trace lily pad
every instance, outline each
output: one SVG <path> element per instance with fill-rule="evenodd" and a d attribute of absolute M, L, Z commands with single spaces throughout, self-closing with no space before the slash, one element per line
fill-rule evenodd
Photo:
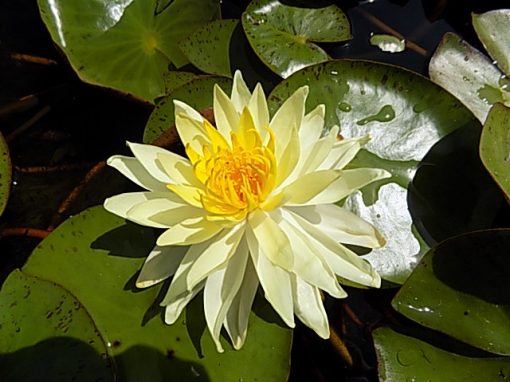
<path fill-rule="evenodd" d="M 83 81 L 119 90 L 151 103 L 156 98 L 165 94 L 164 77 L 170 64 L 180 67 L 188 62 L 178 46 L 178 42 L 203 25 L 219 17 L 219 0 L 174 0 L 157 13 L 158 0 L 100 0 L 86 1 L 38 0 L 41 15 L 53 39 L 66 54 L 72 66 Z"/>
<path fill-rule="evenodd" d="M 510 25 L 510 9 L 501 9 L 479 14 L 473 14 L 472 17 L 473 26 L 479 38 L 490 55 L 496 62 L 499 67 L 508 75 L 510 75 L 510 35 L 509 31 Z"/>
<path fill-rule="evenodd" d="M 286 78 L 295 72 L 307 66 L 322 62 L 329 59 L 328 53 L 312 42 L 339 42 L 349 40 L 351 37 L 349 21 L 341 9 L 334 5 L 322 8 L 302 8 L 285 5 L 277 0 L 253 0 L 247 8 L 242 17 L 243 27 L 251 46 L 259 57 L 269 68 L 282 77 Z"/>
<path fill-rule="evenodd" d="M 238 23 L 238 20 L 218 20 L 210 23 L 199 29 L 190 35 L 180 43 L 180 48 L 190 62 L 205 73 L 214 74 L 228 77 L 232 77 L 230 61 L 230 42 L 234 31 Z"/>
<path fill-rule="evenodd" d="M 23 269 L 24 273 L 43 278 L 63 286 L 87 308 L 101 335 L 109 345 L 117 366 L 120 380 L 134 381 L 147 380 L 206 381 L 256 381 L 283 382 L 288 378 L 291 337 L 291 330 L 282 326 L 260 306 L 256 309 L 259 315 L 251 314 L 249 332 L 244 348 L 239 351 L 234 350 L 227 340 L 222 339 L 225 353 L 219 354 L 206 328 L 199 297 L 194 301 L 183 316 L 173 325 L 169 326 L 163 323 L 158 305 L 158 288 L 139 290 L 134 287 L 134 282 L 147 254 L 154 244 L 153 230 L 127 223 L 98 206 L 87 210 L 69 219 L 60 226 L 36 248 Z"/>
<path fill-rule="evenodd" d="M 480 141 L 480 156 L 483 163 L 494 179 L 498 184 L 508 198 L 510 198 L 510 108 L 500 104 L 495 104 L 491 110 L 483 129 Z"/>
<path fill-rule="evenodd" d="M 468 344 L 493 353 L 505 355 L 510 355 L 510 328 L 509 324 L 510 300 L 510 266 L 508 250 L 510 246 L 510 229 L 501 229 L 475 232 L 459 236 L 443 242 L 427 254 L 394 298 L 392 304 L 395 309 L 409 318 L 425 326 L 447 334 Z"/>
<path fill-rule="evenodd" d="M 10 192 L 11 187 L 12 169 L 9 152 L 8 146 L 1 132 L 0 133 L 0 215 L 2 214 L 6 207 Z"/>
<path fill-rule="evenodd" d="M 407 336 L 394 331 L 389 328 L 384 327 L 376 329 L 373 333 L 374 343 L 378 360 L 378 368 L 380 381 L 402 382 L 415 381 L 492 381 L 505 380 L 510 373 L 510 358 L 502 357 L 474 358 L 448 352 L 418 339 Z"/>
<path fill-rule="evenodd" d="M 384 34 L 375 34 L 370 37 L 370 44 L 377 47 L 381 50 L 385 52 L 396 53 L 401 52 L 405 50 L 405 40 L 396 37 L 392 35 Z"/>
<path fill-rule="evenodd" d="M 454 95 L 469 108 L 483 124 L 492 105 L 497 102 L 503 102 L 510 106 L 510 94 L 508 87 L 508 82 L 501 71 L 495 66 L 489 58 L 454 34 L 446 33 L 431 60 L 429 66 L 429 74 L 431 79 Z"/>
<path fill-rule="evenodd" d="M 166 93 L 169 93 L 188 82 L 199 76 L 189 72 L 175 71 L 171 71 L 164 74 L 164 80 Z"/>
<path fill-rule="evenodd" d="M 165 131 L 171 128 L 175 130 L 174 125 L 175 121 L 173 100 L 179 100 L 184 102 L 199 111 L 212 107 L 213 103 L 213 89 L 215 84 L 218 84 L 224 91 L 229 92 L 232 86 L 232 80 L 228 78 L 216 76 L 201 76 L 187 82 L 183 85 L 179 87 L 160 100 L 150 117 L 144 131 L 143 141 L 146 143 L 151 143 Z"/>
<path fill-rule="evenodd" d="M 3 285 L 0 294 L 0 325 L 2 329 L 0 339 L 0 351 L 1 355 L 0 379 L 5 382 L 50 380 L 75 381 L 114 381 L 114 365 L 108 354 L 109 350 L 84 306 L 63 288 L 51 282 L 27 275 L 17 270 L 11 273 Z"/>
<path fill-rule="evenodd" d="M 319 104 L 326 104 L 326 129 L 339 124 L 342 137 L 347 138 L 370 134 L 371 140 L 352 162 L 352 166 L 361 167 L 377 167 L 386 169 L 394 175 L 385 181 L 363 190 L 363 197 L 366 206 L 371 206 L 378 201 L 378 188 L 385 183 L 395 183 L 407 188 L 409 181 L 413 178 L 417 165 L 431 147 L 442 137 L 457 129 L 477 122 L 471 113 L 457 100 L 451 95 L 425 78 L 403 69 L 388 65 L 362 61 L 336 60 L 303 69 L 282 82 L 274 89 L 269 98 L 270 109 L 273 113 L 282 102 L 300 86 L 308 85 L 310 89 L 307 105 L 307 112 Z M 403 263 L 386 263 L 395 268 L 379 268 L 380 273 L 390 276 L 392 280 L 404 280 L 417 258 L 414 248 L 410 251 L 393 237 L 387 236 L 388 247 L 396 250 L 392 259 L 402 259 Z M 387 203 L 388 211 L 395 215 L 402 213 L 401 204 Z M 417 235 L 409 225 L 403 225 L 399 237 L 407 237 L 411 234 Z M 368 213 L 367 217 L 371 223 L 377 226 L 380 222 Z M 394 188 L 395 195 L 386 197 L 388 201 L 398 197 L 398 188 Z"/>

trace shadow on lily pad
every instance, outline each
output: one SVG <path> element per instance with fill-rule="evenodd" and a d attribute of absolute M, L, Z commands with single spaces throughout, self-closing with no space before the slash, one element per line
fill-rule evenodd
<path fill-rule="evenodd" d="M 130 348 L 111 358 L 104 354 L 98 354 L 88 343 L 69 337 L 56 337 L 45 340 L 11 353 L 0 355 L 0 378 L 3 382 L 60 381 L 97 381 L 123 381 L 129 379 L 129 371 L 135 368 L 147 369 L 148 377 L 158 375 L 166 380 L 204 382 L 211 380 L 202 366 L 192 362 L 188 362 L 178 359 L 170 348 L 165 355 L 155 349 L 144 346 L 138 346 Z M 141 358 L 145 360 L 151 359 L 151 365 L 136 363 L 141 354 L 145 354 Z M 113 343 L 113 347 L 123 345 Z M 138 375 L 144 374 L 137 371 Z"/>

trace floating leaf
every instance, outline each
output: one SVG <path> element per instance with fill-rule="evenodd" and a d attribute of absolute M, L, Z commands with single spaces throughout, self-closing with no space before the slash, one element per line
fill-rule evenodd
<path fill-rule="evenodd" d="M 507 90 L 508 82 L 499 69 L 492 63 L 490 59 L 456 35 L 448 32 L 443 38 L 432 58 L 429 65 L 429 74 L 432 80 L 453 94 L 471 110 L 483 124 L 492 104 L 498 102 L 504 102 L 510 105 L 510 94 Z"/>
<path fill-rule="evenodd" d="M 174 126 L 174 109 L 173 100 L 179 100 L 184 102 L 199 111 L 212 107 L 213 101 L 213 88 L 216 83 L 226 92 L 230 91 L 232 84 L 232 80 L 228 78 L 215 76 L 201 76 L 190 81 L 179 87 L 162 99 L 157 105 L 150 117 L 145 128 L 143 140 L 146 143 L 151 143 L 165 131 L 171 128 L 175 129 Z"/>
<path fill-rule="evenodd" d="M 114 381 L 114 366 L 109 356 L 109 350 L 84 306 L 63 288 L 51 282 L 27 275 L 16 269 L 6 280 L 0 293 L 0 348 L 1 358 L 0 379 L 5 382 L 46 380 L 77 381 Z"/>
<path fill-rule="evenodd" d="M 510 36 L 509 32 L 510 24 L 510 9 L 501 9 L 479 14 L 473 14 L 472 17 L 473 26 L 479 38 L 490 55 L 496 62 L 499 67 L 508 75 L 510 75 Z"/>
<path fill-rule="evenodd" d="M 420 381 L 492 381 L 505 380 L 510 373 L 510 358 L 505 357 L 483 358 L 470 357 L 454 354 L 433 346 L 423 341 L 396 332 L 388 328 L 384 327 L 376 329 L 373 333 L 374 343 L 377 355 L 380 381 L 397 382 Z"/>
<path fill-rule="evenodd" d="M 480 156 L 483 163 L 494 179 L 505 193 L 508 199 L 510 197 L 510 108 L 500 104 L 494 105 L 489 114 L 483 129 L 480 141 Z"/>
<path fill-rule="evenodd" d="M 413 180 L 409 187 L 408 201 L 415 225 L 429 246 L 434 246 L 441 241 L 460 234 L 476 230 L 492 228 L 504 202 L 501 191 L 485 169 L 480 158 L 479 150 L 481 129 L 480 124 L 476 122 L 450 134 L 434 145 L 420 163 Z"/>
<path fill-rule="evenodd" d="M 49 280 L 67 289 L 87 308 L 101 335 L 110 346 L 110 352 L 115 358 L 120 380 L 134 381 L 147 380 L 206 381 L 254 381 L 283 382 L 288 378 L 291 330 L 280 325 L 271 312 L 262 305 L 255 306 L 258 315 L 251 314 L 248 337 L 242 350 L 236 352 L 225 338 L 221 339 L 226 353 L 219 354 L 207 330 L 200 297 L 195 299 L 174 325 L 168 326 L 163 323 L 158 305 L 158 288 L 139 290 L 134 287 L 134 282 L 147 254 L 154 244 L 153 231 L 133 224 L 125 224 L 123 220 L 107 212 L 101 207 L 93 207 L 71 218 L 62 224 L 36 248 L 23 269 L 25 273 Z"/>
<path fill-rule="evenodd" d="M 447 334 L 468 344 L 493 353 L 506 355 L 510 355 L 510 331 L 509 320 L 510 298 L 510 266 L 508 250 L 510 246 L 510 229 L 475 232 L 456 237 L 443 242 L 425 256 L 393 300 L 392 304 L 395 309 L 409 318 L 423 325 Z"/>
<path fill-rule="evenodd" d="M 371 36 L 370 40 L 370 44 L 377 47 L 381 50 L 385 52 L 395 53 L 405 51 L 405 39 L 400 39 L 392 35 L 384 34 L 376 34 Z"/>
<path fill-rule="evenodd" d="M 171 63 L 178 67 L 188 63 L 185 57 L 179 49 L 178 42 L 204 24 L 217 18 L 219 14 L 219 5 L 217 0 L 174 0 L 159 12 L 155 12 L 159 0 L 111 0 L 89 1 L 38 0 L 42 18 L 46 25 L 53 39 L 66 54 L 71 64 L 82 80 L 90 83 L 112 88 L 131 94 L 146 101 L 153 102 L 155 98 L 164 95 L 165 89 L 163 77 Z"/>
<path fill-rule="evenodd" d="M 224 76 L 231 77 L 230 52 L 230 43 L 232 35 L 238 23 L 238 20 L 219 20 L 210 23 L 199 29 L 190 35 L 180 43 L 180 48 L 190 62 L 198 68 L 206 73 Z"/>
<path fill-rule="evenodd" d="M 420 243 L 412 233 L 412 219 L 407 207 L 407 190 L 393 182 L 382 186 L 379 190 L 377 201 L 373 205 L 366 206 L 362 195 L 359 191 L 349 196 L 346 201 L 344 206 L 366 220 L 372 222 L 385 238 L 389 239 L 384 247 L 372 250 L 368 255 L 362 256 L 367 260 L 377 269 L 382 278 L 392 282 L 402 284 L 407 278 L 421 257 Z"/>
<path fill-rule="evenodd" d="M 174 71 L 166 72 L 164 76 L 165 89 L 166 93 L 169 93 L 188 82 L 198 77 L 196 74 L 188 72 Z"/>
<path fill-rule="evenodd" d="M 353 165 L 357 167 L 377 167 L 386 169 L 394 175 L 384 183 L 395 183 L 405 188 L 414 175 L 417 163 L 440 138 L 459 128 L 476 121 L 470 112 L 452 96 L 425 78 L 393 66 L 360 61 L 337 60 L 306 68 L 294 74 L 275 88 L 269 98 L 271 111 L 274 112 L 281 103 L 300 86 L 308 85 L 310 89 L 307 105 L 308 112 L 319 104 L 326 104 L 326 125 L 328 129 L 335 125 L 340 125 L 342 136 L 346 138 L 370 134 L 372 139 L 354 160 Z M 382 273 L 390 276 L 392 280 L 402 280 L 410 271 L 409 265 L 417 259 L 414 247 L 411 253 L 390 235 L 388 247 L 400 251 L 394 254 L 393 259 L 407 259 L 403 263 L 395 264 L 393 273 L 390 269 L 378 269 Z M 367 207 L 377 201 L 378 189 L 383 183 L 379 183 L 362 191 Z M 393 214 L 398 215 L 402 206 L 389 204 L 394 209 Z M 377 219 L 370 217 L 370 223 L 377 225 Z M 393 197 L 398 199 L 398 188 L 394 188 L 396 193 Z"/>
<path fill-rule="evenodd" d="M 347 40 L 351 38 L 349 21 L 341 9 L 334 5 L 323 8 L 301 8 L 285 5 L 277 0 L 253 0 L 247 8 L 242 18 L 243 27 L 250 44 L 258 56 L 269 68 L 282 77 L 286 78 L 295 72 L 307 66 L 328 60 L 328 54 L 312 42 L 337 42 Z"/>
<path fill-rule="evenodd" d="M 1 132 L 0 133 L 0 215 L 2 214 L 6 207 L 10 192 L 11 187 L 12 169 L 9 152 L 8 146 Z"/>

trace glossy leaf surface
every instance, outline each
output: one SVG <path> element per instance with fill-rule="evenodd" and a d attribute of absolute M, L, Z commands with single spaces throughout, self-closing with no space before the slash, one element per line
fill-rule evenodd
<path fill-rule="evenodd" d="M 203 25 L 219 16 L 219 4 L 217 0 L 175 0 L 156 13 L 157 0 L 98 0 L 84 1 L 38 0 L 41 15 L 53 39 L 66 54 L 73 68 L 83 81 L 119 90 L 150 102 L 165 93 L 163 77 L 171 63 L 179 68 L 188 62 L 178 46 L 178 42 Z"/>
<path fill-rule="evenodd" d="M 448 32 L 444 37 L 429 63 L 429 74 L 432 80 L 453 94 L 471 110 L 483 124 L 492 105 L 497 102 L 510 103 L 510 95 L 508 87 L 508 81 L 502 76 L 502 72 L 495 66 L 489 58 L 454 34 Z"/>
<path fill-rule="evenodd" d="M 259 57 L 269 68 L 282 77 L 286 78 L 295 72 L 307 66 L 328 60 L 329 57 L 325 51 L 312 42 L 338 42 L 347 40 L 351 38 L 349 21 L 341 9 L 334 5 L 323 8 L 300 8 L 286 5 L 278 0 L 255 0 L 250 3 L 242 17 L 243 28 L 253 49 Z"/>
<path fill-rule="evenodd" d="M 88 381 L 113 381 L 115 366 L 110 357 L 109 350 L 89 314 L 81 303 L 63 288 L 51 282 L 28 275 L 16 270 L 7 278 L 0 292 L 0 350 L 1 355 L 0 379 L 5 382 L 12 381 L 59 380 Z"/>
<path fill-rule="evenodd" d="M 489 352 L 505 355 L 510 355 L 510 326 L 508 325 L 510 308 L 510 266 L 508 248 L 510 248 L 510 229 L 501 229 L 475 232 L 459 236 L 443 242 L 426 255 L 394 298 L 392 304 L 395 309 L 409 318 L 423 325 L 447 334 L 461 341 Z"/>
<path fill-rule="evenodd" d="M 375 349 L 377 354 L 379 375 L 380 381 L 397 382 L 420 381 L 450 381 L 454 382 L 475 381 L 504 381 L 510 373 L 510 358 L 505 357 L 473 358 L 455 354 L 436 347 L 418 339 L 407 336 L 394 331 L 389 328 L 383 327 L 376 329 L 373 333 Z"/>

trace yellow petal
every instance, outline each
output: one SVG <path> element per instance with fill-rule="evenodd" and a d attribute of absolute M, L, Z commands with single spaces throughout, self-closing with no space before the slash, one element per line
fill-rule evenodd
<path fill-rule="evenodd" d="M 303 151 L 315 143 L 321 137 L 324 127 L 325 109 L 325 105 L 319 105 L 313 110 L 304 116 L 299 133 L 300 143 Z"/>
<path fill-rule="evenodd" d="M 229 98 L 219 86 L 215 84 L 214 89 L 214 96 L 213 105 L 216 128 L 227 141 L 230 141 L 230 133 L 235 132 L 239 123 L 239 114 L 236 110 L 232 102 Z"/>
<path fill-rule="evenodd" d="M 236 70 L 233 81 L 233 85 L 231 95 L 231 100 L 237 112 L 241 113 L 246 106 L 248 106 L 251 96 L 251 94 L 244 80 L 240 71 Z"/>
<path fill-rule="evenodd" d="M 174 184 L 167 184 L 167 188 L 173 192 L 186 202 L 192 206 L 200 208 L 202 207 L 201 199 L 202 193 L 201 189 L 193 186 L 182 185 Z"/>
<path fill-rule="evenodd" d="M 200 187 L 200 182 L 197 180 L 193 171 L 193 167 L 190 162 L 190 161 L 174 153 L 169 152 L 167 153 L 157 153 L 157 160 L 166 173 L 170 178 L 172 182 L 177 184 L 192 185 L 196 187 Z"/>
<path fill-rule="evenodd" d="M 269 118 L 269 112 L 266 99 L 263 88 L 260 84 L 257 84 L 248 105 L 248 107 L 253 118 L 254 123 L 261 136 L 264 142 L 267 135 L 267 129 L 269 126 L 270 119 Z"/>
<path fill-rule="evenodd" d="M 287 198 L 286 205 L 317 204 L 311 202 L 318 195 L 320 195 L 330 188 L 333 182 L 341 177 L 341 171 L 333 170 L 323 170 L 310 173 L 302 176 L 283 189 L 283 192 Z"/>
<path fill-rule="evenodd" d="M 190 117 L 187 113 L 176 113 L 175 120 L 176 128 L 180 137 L 181 141 L 185 147 L 189 146 L 197 152 L 201 152 L 203 145 L 210 144 L 209 138 L 205 131 L 203 127 L 203 120 L 199 121 Z"/>
<path fill-rule="evenodd" d="M 319 168 L 322 169 L 342 169 L 356 156 L 359 151 L 370 139 L 369 135 L 365 135 L 365 136 L 341 140 L 336 142 L 326 158 L 322 163 Z"/>

